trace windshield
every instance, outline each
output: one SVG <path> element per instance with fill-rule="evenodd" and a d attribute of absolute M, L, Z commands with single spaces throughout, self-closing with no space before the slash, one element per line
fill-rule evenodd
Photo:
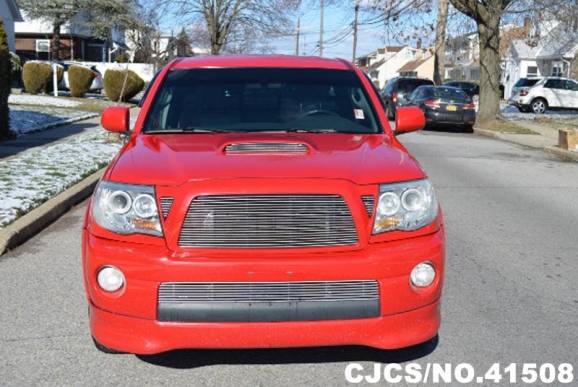
<path fill-rule="evenodd" d="M 540 79 L 538 78 L 520 78 L 514 85 L 513 87 L 530 87 L 536 84 Z"/>
<path fill-rule="evenodd" d="M 382 132 L 373 107 L 358 77 L 353 71 L 303 68 L 204 68 L 170 70 L 156 94 L 146 119 L 143 132 L 148 133 L 210 131 L 236 131 L 244 132 L 267 131 L 309 131 L 355 133 L 373 133 Z"/>

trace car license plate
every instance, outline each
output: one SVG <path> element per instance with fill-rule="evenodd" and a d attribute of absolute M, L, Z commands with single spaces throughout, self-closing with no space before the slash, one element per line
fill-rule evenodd
<path fill-rule="evenodd" d="M 458 108 L 454 105 L 447 105 L 446 108 L 447 111 L 456 111 L 457 109 Z"/>

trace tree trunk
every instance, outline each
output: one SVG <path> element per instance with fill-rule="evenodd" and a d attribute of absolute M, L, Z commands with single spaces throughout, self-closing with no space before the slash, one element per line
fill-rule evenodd
<path fill-rule="evenodd" d="M 434 83 L 437 85 L 441 85 L 445 76 L 445 39 L 447 23 L 447 17 L 449 4 L 448 0 L 438 0 L 438 12 L 436 28 L 435 54 L 434 61 Z"/>
<path fill-rule="evenodd" d="M 482 59 L 480 63 L 480 94 L 479 109 L 476 120 L 479 124 L 495 121 L 496 117 L 501 116 L 500 105 L 499 76 L 499 66 L 500 62 L 499 45 L 499 27 L 501 16 L 499 13 L 489 17 L 485 23 L 478 23 L 480 55 Z"/>
<path fill-rule="evenodd" d="M 60 60 L 60 47 L 61 27 L 62 23 L 56 21 L 53 25 L 53 31 L 52 52 L 52 60 Z"/>

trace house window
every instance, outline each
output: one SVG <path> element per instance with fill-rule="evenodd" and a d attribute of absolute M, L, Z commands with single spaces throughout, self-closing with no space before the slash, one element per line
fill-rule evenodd
<path fill-rule="evenodd" d="M 43 60 L 49 60 L 50 58 L 50 40 L 48 39 L 36 39 L 36 55 L 38 59 Z"/>
<path fill-rule="evenodd" d="M 561 62 L 553 62 L 552 64 L 551 75 L 560 77 L 563 76 L 563 63 Z"/>
<path fill-rule="evenodd" d="M 417 77 L 418 75 L 417 71 L 404 71 L 406 72 L 402 72 L 401 71 L 400 76 L 410 76 Z"/>
<path fill-rule="evenodd" d="M 536 66 L 528 66 L 527 69 L 527 77 L 537 77 L 538 75 L 538 67 Z"/>
<path fill-rule="evenodd" d="M 472 68 L 474 69 L 470 69 L 470 80 L 475 81 L 479 81 L 480 79 L 480 72 L 479 68 Z"/>

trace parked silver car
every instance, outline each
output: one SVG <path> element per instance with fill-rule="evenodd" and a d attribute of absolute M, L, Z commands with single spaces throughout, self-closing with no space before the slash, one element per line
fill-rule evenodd
<path fill-rule="evenodd" d="M 522 112 L 533 112 L 537 114 L 543 113 L 549 109 L 553 110 L 568 109 L 578 109 L 578 81 L 572 79 L 559 77 L 544 77 L 542 78 L 521 78 L 514 86 L 512 90 L 512 94 L 508 101 L 509 105 L 515 106 Z"/>
<path fill-rule="evenodd" d="M 96 93 L 100 93 L 104 87 L 102 74 L 97 70 L 96 66 L 89 66 L 81 62 L 65 61 L 59 61 L 54 63 L 56 63 L 64 68 L 64 73 L 62 78 L 58 86 L 58 90 L 69 90 L 68 70 L 72 65 L 82 66 L 90 69 L 94 72 L 95 76 L 90 88 L 90 92 Z"/>

